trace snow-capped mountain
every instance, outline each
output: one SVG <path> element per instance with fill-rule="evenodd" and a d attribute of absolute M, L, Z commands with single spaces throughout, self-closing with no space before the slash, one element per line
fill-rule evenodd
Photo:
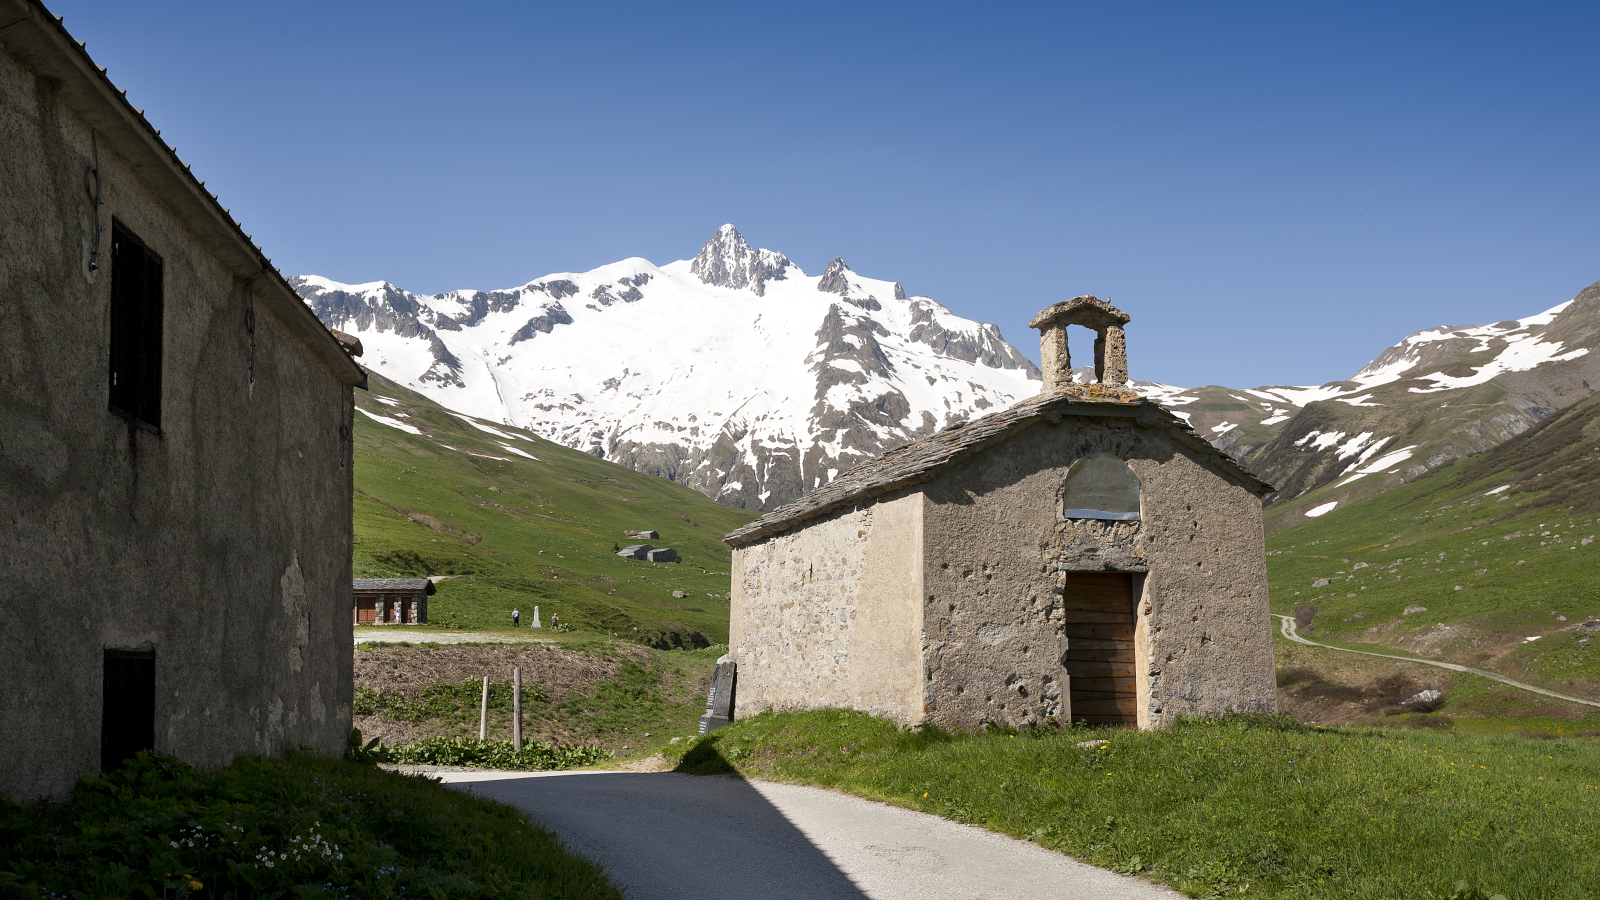
<path fill-rule="evenodd" d="M 1135 385 L 1190 422 L 1191 426 L 1281 489 L 1274 502 L 1293 501 L 1316 490 L 1309 510 L 1326 512 L 1345 502 L 1412 480 L 1454 460 L 1495 447 L 1557 411 L 1592 395 L 1600 382 L 1600 302 L 1600 282 L 1567 301 L 1534 316 L 1487 325 L 1443 326 L 1415 332 L 1384 352 L 1349 379 L 1314 387 L 1267 386 L 1246 390 L 1214 386 L 1186 389 L 1150 384 Z M 1293 516 L 1279 520 L 1284 524 L 1304 520 Z"/>
<path fill-rule="evenodd" d="M 928 297 L 906 297 L 899 283 L 861 277 L 838 258 L 819 276 L 810 276 L 779 252 L 752 248 L 732 225 L 725 225 L 690 259 L 659 266 L 635 257 L 582 273 L 557 273 L 505 290 L 416 295 L 385 282 L 349 285 L 312 275 L 289 279 L 324 323 L 362 338 L 365 366 L 467 415 L 524 427 L 560 443 L 600 455 L 642 472 L 669 477 L 730 505 L 772 510 L 865 458 L 1039 391 L 1039 371 L 991 325 L 961 318 Z"/>

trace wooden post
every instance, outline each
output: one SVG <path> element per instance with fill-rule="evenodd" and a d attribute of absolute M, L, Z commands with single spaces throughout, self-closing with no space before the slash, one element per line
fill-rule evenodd
<path fill-rule="evenodd" d="M 482 700 L 480 714 L 480 726 L 478 739 L 482 742 L 487 741 L 487 708 L 489 697 L 489 677 L 485 675 L 483 679 Z"/>
<path fill-rule="evenodd" d="M 521 687 L 522 683 L 521 668 L 517 666 L 513 673 L 513 687 L 514 691 L 513 704 L 513 750 L 520 751 L 522 747 Z"/>

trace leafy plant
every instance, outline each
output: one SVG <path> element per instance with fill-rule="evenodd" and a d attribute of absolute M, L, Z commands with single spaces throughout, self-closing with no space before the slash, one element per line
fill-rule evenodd
<path fill-rule="evenodd" d="M 468 737 L 434 737 L 412 744 L 387 750 L 388 759 L 399 764 L 419 765 L 469 766 L 507 770 L 550 770 L 574 768 L 595 763 L 611 757 L 613 753 L 602 748 L 585 746 L 560 746 L 544 742 L 525 744 L 521 751 L 514 750 L 512 741 L 482 742 Z"/>
<path fill-rule="evenodd" d="M 441 897 L 495 900 L 530 897 L 621 898 L 598 865 L 565 852 L 554 834 L 527 822 L 515 809 L 456 791 L 432 781 L 345 761 L 303 756 L 286 759 L 248 759 L 205 774 L 171 757 L 143 752 L 110 774 L 83 779 L 66 802 L 26 806 L 0 799 L 0 897 L 306 897 L 327 895 L 354 898 Z"/>

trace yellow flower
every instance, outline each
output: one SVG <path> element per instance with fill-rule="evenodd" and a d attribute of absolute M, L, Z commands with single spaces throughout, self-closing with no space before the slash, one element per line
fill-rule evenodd
<path fill-rule="evenodd" d="M 203 884 L 197 880 L 191 880 L 188 884 L 189 889 L 192 891 L 198 891 L 203 888 Z"/>

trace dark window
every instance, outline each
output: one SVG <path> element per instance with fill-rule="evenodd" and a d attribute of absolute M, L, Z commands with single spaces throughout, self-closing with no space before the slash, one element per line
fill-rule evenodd
<path fill-rule="evenodd" d="M 149 431 L 159 434 L 160 418 L 163 305 L 162 261 L 118 222 L 114 221 L 112 243 L 110 410 Z"/>
<path fill-rule="evenodd" d="M 155 657 L 153 651 L 130 651 L 106 650 L 104 654 L 101 771 L 110 771 L 142 750 L 153 750 L 155 727 Z"/>
<path fill-rule="evenodd" d="M 1140 482 L 1130 468 L 1118 457 L 1108 454 L 1094 454 L 1083 459 L 1074 465 L 1065 483 L 1063 494 L 1063 517 L 1122 521 L 1134 521 L 1140 519 Z"/>

